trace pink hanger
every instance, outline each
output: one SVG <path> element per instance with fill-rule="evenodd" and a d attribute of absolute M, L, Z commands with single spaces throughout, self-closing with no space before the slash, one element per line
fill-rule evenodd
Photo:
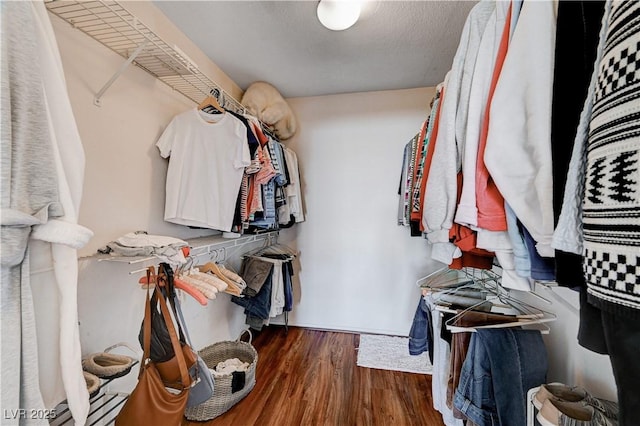
<path fill-rule="evenodd" d="M 184 291 L 191 296 L 203 306 L 207 306 L 208 300 L 200 291 L 178 278 L 174 276 L 174 283 L 175 287 Z M 148 284 L 146 275 L 138 280 L 140 284 Z M 151 283 L 155 285 L 155 274 L 151 278 Z"/>

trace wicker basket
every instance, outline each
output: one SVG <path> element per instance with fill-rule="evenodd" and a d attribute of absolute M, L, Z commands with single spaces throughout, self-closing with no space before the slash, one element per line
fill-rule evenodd
<path fill-rule="evenodd" d="M 255 384 L 255 374 L 258 357 L 256 350 L 251 344 L 252 337 L 249 330 L 244 330 L 236 340 L 219 342 L 204 348 L 198 352 L 208 367 L 212 369 L 216 367 L 218 363 L 233 358 L 237 358 L 250 364 L 245 374 L 245 381 L 244 388 L 232 393 L 232 384 L 233 374 L 215 376 L 214 395 L 200 405 L 189 407 L 185 410 L 185 417 L 192 421 L 207 421 L 215 418 L 226 412 L 247 395 L 253 388 Z M 239 341 L 245 331 L 249 334 L 249 342 Z"/>

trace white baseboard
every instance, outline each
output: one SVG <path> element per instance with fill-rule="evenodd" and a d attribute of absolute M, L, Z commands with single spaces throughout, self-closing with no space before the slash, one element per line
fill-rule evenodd
<path fill-rule="evenodd" d="M 325 331 L 330 331 L 347 333 L 358 334 L 375 334 L 395 336 L 408 337 L 408 332 L 400 332 L 397 330 L 389 330 L 374 328 L 348 328 L 340 326 L 328 324 L 319 324 L 300 322 L 289 322 L 289 326 Z M 280 320 L 271 320 L 270 324 L 285 326 L 284 321 Z"/>

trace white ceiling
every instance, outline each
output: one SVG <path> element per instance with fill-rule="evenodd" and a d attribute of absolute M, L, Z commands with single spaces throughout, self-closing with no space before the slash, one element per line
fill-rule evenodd
<path fill-rule="evenodd" d="M 270 82 L 286 97 L 294 97 L 434 86 L 442 81 L 451 64 L 466 17 L 475 1 L 368 1 L 363 9 L 360 20 L 348 30 L 336 32 L 324 28 L 316 18 L 317 1 L 154 1 L 155 5 L 244 90 L 252 82 L 260 80 Z"/>

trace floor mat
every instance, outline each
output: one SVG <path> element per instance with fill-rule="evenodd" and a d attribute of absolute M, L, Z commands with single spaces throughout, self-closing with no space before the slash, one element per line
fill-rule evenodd
<path fill-rule="evenodd" d="M 363 367 L 406 372 L 424 374 L 432 374 L 432 366 L 426 352 L 417 356 L 410 355 L 408 349 L 408 338 L 402 337 L 380 335 L 360 334 L 360 345 L 358 350 L 357 365 Z"/>

